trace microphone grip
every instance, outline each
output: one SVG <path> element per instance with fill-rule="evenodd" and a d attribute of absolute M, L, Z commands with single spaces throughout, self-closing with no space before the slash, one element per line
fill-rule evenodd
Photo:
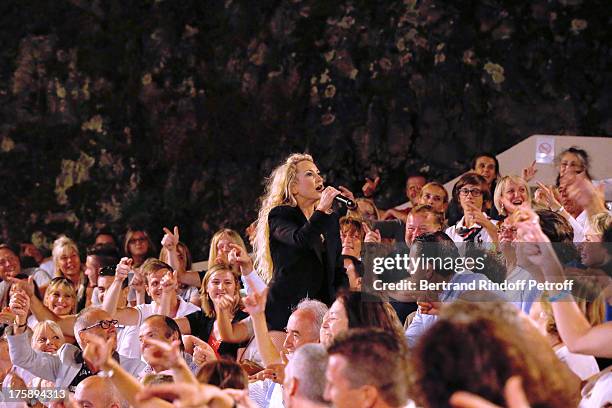
<path fill-rule="evenodd" d="M 344 205 L 350 210 L 356 210 L 357 208 L 357 204 L 352 200 L 345 196 L 341 195 L 334 196 L 334 200 Z"/>

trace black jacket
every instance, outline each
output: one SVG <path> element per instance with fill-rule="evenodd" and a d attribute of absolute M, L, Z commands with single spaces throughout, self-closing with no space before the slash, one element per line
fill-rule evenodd
<path fill-rule="evenodd" d="M 270 248 L 274 271 L 270 284 L 266 310 L 267 321 L 271 330 L 283 330 L 293 309 L 303 298 L 317 299 L 329 305 L 333 302 L 337 289 L 342 286 L 348 286 L 348 281 L 341 256 L 341 244 L 339 232 L 339 217 L 337 213 L 326 214 L 316 210 L 308 221 L 299 207 L 279 206 L 271 210 L 268 217 Z"/>

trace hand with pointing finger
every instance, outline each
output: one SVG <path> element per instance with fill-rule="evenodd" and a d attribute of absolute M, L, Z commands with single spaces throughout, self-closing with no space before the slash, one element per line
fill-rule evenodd
<path fill-rule="evenodd" d="M 363 223 L 364 228 L 366 233 L 364 238 L 364 242 L 376 243 L 380 243 L 382 241 L 381 236 L 381 235 L 378 229 L 373 230 L 369 228 L 369 226 L 365 223 Z"/>
<path fill-rule="evenodd" d="M 169 251 L 176 251 L 176 248 L 179 242 L 179 230 L 177 226 L 175 226 L 173 232 L 168 229 L 169 228 L 164 227 L 163 230 L 165 234 L 162 239 L 161 243 L 164 248 Z"/>

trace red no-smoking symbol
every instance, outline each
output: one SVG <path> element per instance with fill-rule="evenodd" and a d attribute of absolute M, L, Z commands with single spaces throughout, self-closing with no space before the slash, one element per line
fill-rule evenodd
<path fill-rule="evenodd" d="M 542 142 L 538 147 L 538 151 L 539 153 L 548 154 L 552 151 L 552 145 L 546 142 Z"/>

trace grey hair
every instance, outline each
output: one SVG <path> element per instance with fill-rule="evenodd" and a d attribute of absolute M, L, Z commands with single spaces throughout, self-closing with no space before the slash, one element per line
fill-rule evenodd
<path fill-rule="evenodd" d="M 316 330 L 318 333 L 323 322 L 324 317 L 328 310 L 327 305 L 317 300 L 307 298 L 303 298 L 297 305 L 294 310 L 307 310 L 314 314 L 314 322 L 316 325 Z"/>
<path fill-rule="evenodd" d="M 285 369 L 285 375 L 287 379 L 294 378 L 298 380 L 297 395 L 310 401 L 314 402 L 325 403 L 324 394 L 326 383 L 325 373 L 328 362 L 328 354 L 324 347 L 320 344 L 314 344 L 312 343 L 303 345 L 296 350 Z"/>
<path fill-rule="evenodd" d="M 81 310 L 77 315 L 74 325 L 74 335 L 80 347 L 81 345 L 80 336 L 79 332 L 84 328 L 89 326 L 95 323 L 98 319 L 92 319 L 91 316 L 94 312 L 99 311 L 103 311 L 105 310 L 99 307 L 91 306 Z"/>

